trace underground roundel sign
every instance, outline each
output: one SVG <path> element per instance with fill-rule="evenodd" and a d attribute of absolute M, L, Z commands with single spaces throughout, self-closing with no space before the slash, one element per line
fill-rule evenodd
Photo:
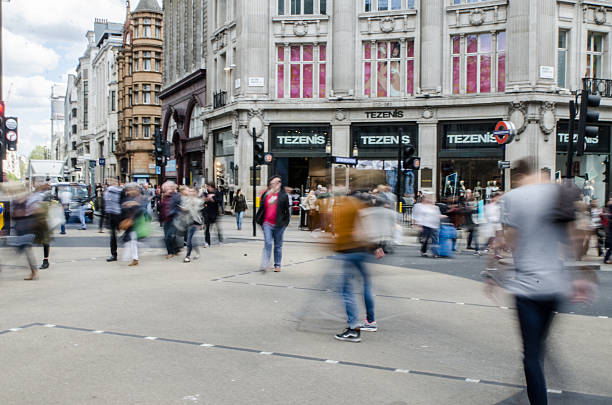
<path fill-rule="evenodd" d="M 501 121 L 496 124 L 495 129 L 493 133 L 498 144 L 503 145 L 510 143 L 513 139 L 516 134 L 516 129 L 514 125 L 511 121 Z"/>

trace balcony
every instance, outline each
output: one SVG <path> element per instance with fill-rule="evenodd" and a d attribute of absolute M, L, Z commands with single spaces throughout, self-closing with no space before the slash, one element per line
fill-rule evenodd
<path fill-rule="evenodd" d="M 587 90 L 589 94 L 593 95 L 597 95 L 608 98 L 612 98 L 612 79 L 590 78 L 583 78 L 583 89 Z"/>
<path fill-rule="evenodd" d="M 226 99 L 227 92 L 225 91 L 219 91 L 214 93 L 213 94 L 213 108 L 215 109 L 223 107 L 227 104 Z"/>

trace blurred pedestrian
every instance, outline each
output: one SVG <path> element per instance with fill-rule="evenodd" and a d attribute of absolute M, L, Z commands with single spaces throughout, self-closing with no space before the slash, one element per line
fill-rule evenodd
<path fill-rule="evenodd" d="M 183 221 L 187 226 L 187 251 L 184 260 L 185 263 L 191 262 L 191 254 L 194 249 L 196 253 L 193 259 L 198 259 L 200 255 L 200 252 L 197 244 L 194 244 L 193 238 L 198 229 L 201 229 L 203 224 L 202 212 L 203 212 L 204 203 L 202 199 L 198 197 L 198 192 L 192 188 L 187 188 L 181 196 L 180 209 L 183 217 Z"/>
<path fill-rule="evenodd" d="M 596 243 L 598 256 L 602 256 L 605 236 L 604 228 L 602 222 L 603 211 L 599 205 L 599 200 L 593 199 L 591 202 L 591 206 L 590 210 L 592 231 L 596 238 Z"/>
<path fill-rule="evenodd" d="M 35 263 L 35 260 L 31 250 L 32 242 L 33 244 L 35 230 L 37 226 L 36 209 L 31 203 L 33 201 L 28 199 L 29 195 L 24 193 L 14 198 L 12 205 L 12 217 L 14 224 L 16 236 L 10 239 L 10 244 L 16 248 L 18 254 L 25 254 L 30 270 L 30 275 L 23 279 L 27 281 L 38 280 L 39 278 L 38 269 Z"/>
<path fill-rule="evenodd" d="M 208 247 L 212 245 L 210 231 L 213 225 L 215 226 L 217 232 L 218 244 L 222 246 L 223 238 L 221 227 L 217 220 L 221 209 L 222 199 L 222 193 L 218 190 L 213 182 L 207 182 L 206 184 L 207 192 L 204 198 L 205 208 L 205 247 Z"/>
<path fill-rule="evenodd" d="M 166 181 L 162 186 L 162 197 L 160 205 L 160 221 L 163 225 L 164 239 L 167 251 L 167 258 L 170 259 L 178 254 L 179 249 L 177 245 L 176 236 L 176 229 L 174 225 L 174 218 L 179 212 L 180 197 L 177 191 L 177 185 L 171 181 Z"/>
<path fill-rule="evenodd" d="M 268 187 L 262 196 L 260 206 L 256 215 L 256 222 L 262 227 L 264 235 L 264 248 L 262 254 L 261 269 L 265 271 L 270 265 L 270 258 L 274 244 L 274 271 L 279 273 L 281 269 L 283 238 L 284 232 L 290 221 L 290 213 L 289 200 L 287 194 L 282 186 L 282 181 L 280 177 L 275 175 L 268 180 Z"/>
<path fill-rule="evenodd" d="M 121 206 L 123 194 L 123 189 L 118 184 L 117 180 L 113 178 L 109 179 L 109 186 L 103 194 L 104 201 L 104 208 L 107 219 L 110 232 L 110 246 L 111 256 L 106 260 L 109 262 L 117 261 L 117 232 L 121 218 Z"/>
<path fill-rule="evenodd" d="M 243 217 L 248 208 L 246 199 L 241 189 L 238 189 L 232 203 L 232 209 L 236 218 L 237 227 L 238 231 L 242 229 Z"/>
<path fill-rule="evenodd" d="M 440 221 L 441 215 L 439 207 L 433 204 L 433 197 L 430 193 L 423 196 L 420 203 L 415 204 L 413 211 L 413 220 L 416 225 L 420 227 L 421 256 L 426 257 L 429 243 L 431 242 L 433 246 L 431 251 L 435 258 L 438 254 L 436 246 L 438 242 L 438 234 L 440 226 Z"/>
<path fill-rule="evenodd" d="M 70 215 L 69 205 L 72 198 L 71 192 L 67 189 L 63 187 L 59 191 L 57 196 L 60 203 L 64 211 L 65 221 L 61 226 L 60 230 L 60 234 L 66 234 L 66 225 L 69 221 Z"/>
<path fill-rule="evenodd" d="M 503 283 L 508 291 L 515 296 L 517 312 L 522 339 L 524 357 L 523 362 L 529 400 L 531 404 L 547 404 L 547 390 L 542 365 L 544 353 L 544 344 L 554 315 L 563 297 L 571 291 L 567 274 L 564 270 L 563 253 L 569 240 L 567 223 L 573 215 L 567 215 L 565 206 L 574 204 L 570 196 L 564 195 L 561 186 L 540 183 L 534 159 L 524 159 L 517 162 L 512 171 L 519 187 L 507 193 L 503 198 L 503 208 L 502 221 L 506 243 L 512 248 L 515 267 L 514 273 L 502 278 L 486 273 L 489 286 L 493 286 L 495 281 Z M 589 293 L 583 287 L 575 290 L 574 298 L 586 300 Z"/>
<path fill-rule="evenodd" d="M 39 268 L 40 269 L 45 269 L 49 268 L 49 262 L 51 235 L 51 231 L 49 228 L 47 219 L 51 197 L 49 183 L 45 182 L 37 186 L 34 192 L 29 195 L 27 199 L 27 209 L 29 212 L 33 221 L 34 227 L 34 243 L 42 245 L 43 249 L 43 261 Z"/>
<path fill-rule="evenodd" d="M 123 240 L 125 244 L 124 261 L 131 261 L 128 266 L 136 266 L 139 264 L 138 247 L 138 236 L 135 227 L 137 219 L 145 214 L 147 202 L 137 186 L 134 184 L 126 185 L 125 192 L 125 197 L 122 202 L 121 206 L 122 212 L 122 219 L 120 223 L 120 229 L 124 231 Z"/>
<path fill-rule="evenodd" d="M 308 194 L 305 199 L 304 205 L 307 212 L 307 226 L 309 231 L 313 231 L 317 226 L 316 224 L 318 215 L 316 203 L 317 197 L 314 190 L 310 190 Z"/>
<path fill-rule="evenodd" d="M 365 213 L 368 206 L 365 201 L 354 196 L 338 196 L 333 206 L 334 249 L 343 261 L 342 293 L 347 315 L 348 326 L 343 332 L 336 334 L 335 338 L 342 341 L 355 342 L 361 342 L 360 331 L 377 331 L 377 325 L 374 310 L 374 298 L 370 276 L 364 263 L 369 253 L 373 253 L 377 258 L 381 258 L 385 255 L 382 246 L 378 244 L 375 235 L 379 234 L 379 222 L 376 217 L 380 211 L 371 215 Z M 355 300 L 352 283 L 356 276 L 360 276 L 363 283 L 363 294 L 366 311 L 366 318 L 363 322 L 359 322 L 359 312 Z"/>

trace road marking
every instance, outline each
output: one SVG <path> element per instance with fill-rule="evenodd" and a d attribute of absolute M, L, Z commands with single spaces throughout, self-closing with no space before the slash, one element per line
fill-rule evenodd
<path fill-rule="evenodd" d="M 498 308 L 506 310 L 509 309 L 507 306 L 501 306 Z"/>
<path fill-rule="evenodd" d="M 551 389 L 547 389 L 548 394 L 549 393 L 556 394 L 561 394 L 564 392 L 561 390 Z"/>
<path fill-rule="evenodd" d="M 270 352 L 262 351 L 263 352 L 259 352 L 259 354 L 264 355 L 272 355 L 273 353 L 274 352 Z"/>
<path fill-rule="evenodd" d="M 23 329 L 21 328 L 12 328 L 8 330 L 12 332 L 17 332 Z"/>
<path fill-rule="evenodd" d="M 410 373 L 410 370 L 404 369 L 397 369 L 393 372 L 401 373 L 405 373 L 406 374 Z"/>
<path fill-rule="evenodd" d="M 478 379 L 466 378 L 465 381 L 471 383 L 479 383 L 480 381 L 480 379 Z"/>
<path fill-rule="evenodd" d="M 57 325 L 51 324 L 46 324 L 42 326 L 45 326 L 43 327 L 52 328 L 56 326 Z"/>
<path fill-rule="evenodd" d="M 96 330 L 91 333 L 98 334 L 102 334 L 105 332 L 101 330 Z"/>
<path fill-rule="evenodd" d="M 463 302 L 456 302 L 457 305 L 465 305 L 465 303 Z"/>
<path fill-rule="evenodd" d="M 420 301 L 420 298 L 413 297 L 409 299 L 416 301 Z"/>
<path fill-rule="evenodd" d="M 326 363 L 333 364 L 338 364 L 338 361 L 334 360 L 325 360 Z"/>
<path fill-rule="evenodd" d="M 153 340 L 151 341 L 156 340 L 159 338 L 151 336 L 146 336 L 148 337 L 143 338 L 147 340 Z"/>
<path fill-rule="evenodd" d="M 610 317 L 606 316 L 599 316 L 596 318 L 603 319 L 607 319 Z"/>
<path fill-rule="evenodd" d="M 204 343 L 199 346 L 209 348 L 214 347 L 214 345 L 212 344 Z"/>

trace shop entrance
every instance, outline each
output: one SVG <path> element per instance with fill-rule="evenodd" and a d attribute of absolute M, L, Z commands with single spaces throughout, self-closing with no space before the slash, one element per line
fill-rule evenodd
<path fill-rule="evenodd" d="M 283 184 L 294 189 L 299 189 L 302 194 L 305 190 L 315 188 L 318 184 L 326 186 L 328 182 L 328 177 L 325 168 L 325 159 L 316 157 L 290 157 L 286 158 L 279 158 L 275 159 L 276 173 L 282 178 Z"/>
<path fill-rule="evenodd" d="M 455 202 L 460 200 L 468 189 L 474 193 L 475 198 L 479 199 L 488 200 L 493 192 L 500 190 L 504 191 L 504 180 L 500 170 L 498 168 L 498 158 L 444 158 L 440 160 L 440 180 L 439 184 L 441 197 Z"/>

